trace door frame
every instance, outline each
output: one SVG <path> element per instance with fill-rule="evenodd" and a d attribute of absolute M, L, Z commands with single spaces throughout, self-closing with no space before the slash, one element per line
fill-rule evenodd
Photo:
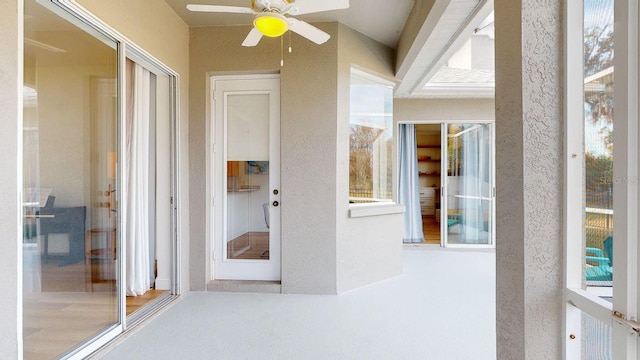
<path fill-rule="evenodd" d="M 252 80 L 281 80 L 280 73 L 256 74 L 219 74 L 214 72 L 209 74 L 209 81 L 207 81 L 207 90 L 208 98 L 206 106 L 206 146 L 208 150 L 206 156 L 206 231 L 206 265 L 207 281 L 219 280 L 215 271 L 216 263 L 216 246 L 216 241 L 223 241 L 220 226 L 226 227 L 226 210 L 222 217 L 222 221 L 216 218 L 221 215 L 216 212 L 216 207 L 223 209 L 227 208 L 226 195 L 226 130 L 226 124 L 217 125 L 216 110 L 215 87 L 216 81 Z M 274 229 L 280 230 L 280 210 L 275 213 L 270 210 L 270 236 Z M 281 277 L 281 240 L 275 259 L 278 263 L 278 278 L 253 279 L 267 281 L 279 281 Z M 280 153 L 277 160 L 270 159 L 270 175 L 273 170 L 280 172 Z M 269 142 L 276 141 L 279 154 L 280 140 L 280 126 L 278 122 L 277 136 L 273 131 Z M 216 137 L 216 131 L 224 131 L 222 143 L 218 144 L 221 139 Z M 232 260 L 240 264 L 253 262 L 249 260 Z M 273 194 L 269 188 L 269 204 L 273 201 Z M 277 184 L 270 184 L 270 186 L 279 189 L 279 180 Z M 225 161 L 217 160 L 221 155 Z M 277 230 L 277 236 L 281 237 L 281 233 Z"/>
<path fill-rule="evenodd" d="M 448 160 L 446 150 L 446 133 L 446 126 L 449 124 L 493 124 L 491 134 L 492 139 L 491 146 L 491 151 L 493 155 L 493 162 L 491 168 L 491 173 L 492 179 L 491 186 L 493 190 L 492 213 L 491 221 L 492 231 L 490 244 L 449 244 L 446 239 L 447 235 L 447 227 L 444 221 L 440 221 L 440 247 L 445 248 L 485 249 L 495 249 L 496 227 L 496 210 L 495 157 L 495 120 L 404 120 L 396 122 L 395 134 L 400 134 L 399 128 L 401 124 L 428 125 L 440 125 L 441 147 L 440 195 L 440 203 L 441 217 L 443 214 L 441 209 L 446 209 L 446 183 Z M 399 154 L 398 143 L 396 139 L 396 153 Z M 395 160 L 399 164 L 399 158 Z M 397 173 L 396 178 L 400 175 Z"/>

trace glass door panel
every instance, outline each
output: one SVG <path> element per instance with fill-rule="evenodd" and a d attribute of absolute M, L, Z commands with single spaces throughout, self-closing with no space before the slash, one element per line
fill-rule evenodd
<path fill-rule="evenodd" d="M 117 249 L 118 243 L 117 230 L 118 203 L 116 199 L 117 181 L 117 121 L 118 117 L 117 74 L 117 43 L 96 33 L 89 34 L 40 5 L 34 0 L 25 0 L 24 84 L 23 161 L 24 196 L 23 277 L 23 327 L 24 359 L 58 359 L 120 323 L 118 290 L 119 284 Z"/>
<path fill-rule="evenodd" d="M 227 117 L 227 218 L 226 259 L 240 259 L 257 261 L 269 259 L 269 187 L 269 112 L 265 111 L 269 106 L 269 94 L 247 94 L 245 95 L 228 95 L 226 101 Z"/>
<path fill-rule="evenodd" d="M 446 229 L 446 241 L 448 245 L 493 245 L 494 214 L 493 139 L 493 124 L 470 123 L 468 124 L 446 124 L 446 145 L 447 171 L 444 201 L 446 205 L 446 220 L 442 219 L 443 225 Z"/>

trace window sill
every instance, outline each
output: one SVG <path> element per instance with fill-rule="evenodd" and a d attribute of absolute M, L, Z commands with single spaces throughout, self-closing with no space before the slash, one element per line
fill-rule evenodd
<path fill-rule="evenodd" d="M 383 204 L 353 204 L 349 205 L 349 217 L 353 218 L 374 216 L 396 214 L 401 214 L 405 212 L 405 206 L 394 203 L 385 203 Z"/>

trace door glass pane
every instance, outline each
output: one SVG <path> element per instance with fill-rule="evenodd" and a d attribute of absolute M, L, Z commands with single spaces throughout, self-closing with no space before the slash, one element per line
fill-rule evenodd
<path fill-rule="evenodd" d="M 584 252 L 585 260 L 583 266 L 586 287 L 604 296 L 612 296 L 613 264 L 613 187 L 617 180 L 613 178 L 613 134 L 614 126 L 613 107 L 614 97 L 613 88 L 614 84 L 613 51 L 613 0 L 585 0 L 584 5 L 584 57 L 585 61 L 584 76 L 584 153 L 585 157 L 583 182 L 584 186 L 583 215 Z"/>
<path fill-rule="evenodd" d="M 448 124 L 447 129 L 447 208 L 446 214 L 447 244 L 491 244 L 492 239 L 493 195 L 492 178 L 493 168 L 492 139 L 491 124 Z"/>
<path fill-rule="evenodd" d="M 252 94 L 234 95 L 228 94 L 226 98 L 227 150 L 227 196 L 226 259 L 269 260 L 269 188 L 269 161 L 270 157 L 269 128 L 269 103 L 270 99 L 268 94 Z"/>
<path fill-rule="evenodd" d="M 88 33 L 57 16 L 32 0 L 25 0 L 24 82 L 24 162 L 23 322 L 24 359 L 57 359 L 119 322 L 118 309 L 117 243 L 116 228 L 118 212 L 117 192 L 117 57 L 116 44 L 109 39 Z"/>

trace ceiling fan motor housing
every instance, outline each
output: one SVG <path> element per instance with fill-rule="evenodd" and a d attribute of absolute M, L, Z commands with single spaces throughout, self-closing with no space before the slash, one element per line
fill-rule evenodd
<path fill-rule="evenodd" d="M 252 7 L 254 11 L 259 12 L 277 12 L 283 14 L 288 12 L 291 8 L 295 2 L 295 0 L 252 0 Z"/>

